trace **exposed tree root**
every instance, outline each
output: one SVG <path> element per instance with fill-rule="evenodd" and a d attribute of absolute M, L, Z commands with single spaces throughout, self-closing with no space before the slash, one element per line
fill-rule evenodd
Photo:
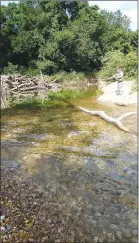
<path fill-rule="evenodd" d="M 100 111 L 96 110 L 97 111 L 92 111 L 82 107 L 77 107 L 81 110 L 91 115 L 95 115 L 100 117 L 106 121 L 111 123 L 113 124 L 123 131 L 128 132 L 129 132 L 129 129 L 122 125 L 124 124 L 120 123 L 122 122 L 120 121 L 126 117 L 130 116 L 137 113 L 138 112 L 129 112 L 122 115 L 118 118 L 114 118 L 110 116 L 107 115 L 107 113 L 106 115 L 104 111 Z"/>

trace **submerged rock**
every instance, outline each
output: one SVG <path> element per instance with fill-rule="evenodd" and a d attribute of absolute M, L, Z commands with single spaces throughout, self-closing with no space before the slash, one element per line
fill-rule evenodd
<path fill-rule="evenodd" d="M 75 136 L 78 136 L 84 134 L 88 134 L 88 131 L 72 131 L 68 134 L 68 138 Z"/>

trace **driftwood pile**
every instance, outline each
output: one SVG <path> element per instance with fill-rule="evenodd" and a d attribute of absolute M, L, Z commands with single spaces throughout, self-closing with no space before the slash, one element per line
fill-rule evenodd
<path fill-rule="evenodd" d="M 56 92 L 61 90 L 60 85 L 55 82 L 57 80 L 56 79 L 52 81 L 51 82 L 50 77 L 44 76 L 34 77 L 15 75 L 2 75 L 1 78 L 1 108 L 3 108 L 8 107 L 11 102 L 18 101 L 22 101 L 26 99 L 35 98 L 37 98 L 43 101 L 47 99 L 48 99 L 48 90 L 51 90 Z"/>

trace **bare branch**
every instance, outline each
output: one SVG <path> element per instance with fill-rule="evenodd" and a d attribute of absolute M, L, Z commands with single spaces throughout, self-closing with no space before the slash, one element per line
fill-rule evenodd
<path fill-rule="evenodd" d="M 118 119 L 120 121 L 126 117 L 136 114 L 138 113 L 136 112 L 129 112 L 127 113 L 126 113 L 120 116 Z"/>
<path fill-rule="evenodd" d="M 100 111 L 96 110 L 96 111 L 89 110 L 85 108 L 81 107 L 77 107 L 81 110 L 91 115 L 95 115 L 100 117 L 104 120 L 113 124 L 123 131 L 128 132 L 129 132 L 129 129 L 122 125 L 124 124 L 121 123 L 121 119 L 126 118 L 124 117 L 130 116 L 134 114 L 136 114 L 136 112 L 129 112 L 120 116 L 119 118 L 114 118 L 110 116 L 107 115 L 107 113 L 106 115 L 104 111 Z"/>

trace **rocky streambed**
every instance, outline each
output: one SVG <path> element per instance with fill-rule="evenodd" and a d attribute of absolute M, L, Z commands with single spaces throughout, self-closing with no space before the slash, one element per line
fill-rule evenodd
<path fill-rule="evenodd" d="M 130 133 L 126 133 L 98 118 L 83 113 L 74 107 L 79 104 L 92 109 L 100 109 L 114 116 L 118 116 L 125 112 L 132 111 L 136 111 L 136 107 L 132 106 L 128 107 L 105 106 L 98 104 L 94 98 L 85 98 L 76 100 L 72 104 L 60 102 L 58 107 L 51 109 L 45 107 L 41 108 L 27 109 L 8 109 L 2 112 L 1 161 L 1 175 L 2 179 L 1 192 L 1 242 L 31 242 L 35 243 L 52 242 L 85 242 L 89 243 L 94 242 L 137 242 L 137 122 L 136 115 L 125 120 L 125 125 L 130 129 Z"/>

